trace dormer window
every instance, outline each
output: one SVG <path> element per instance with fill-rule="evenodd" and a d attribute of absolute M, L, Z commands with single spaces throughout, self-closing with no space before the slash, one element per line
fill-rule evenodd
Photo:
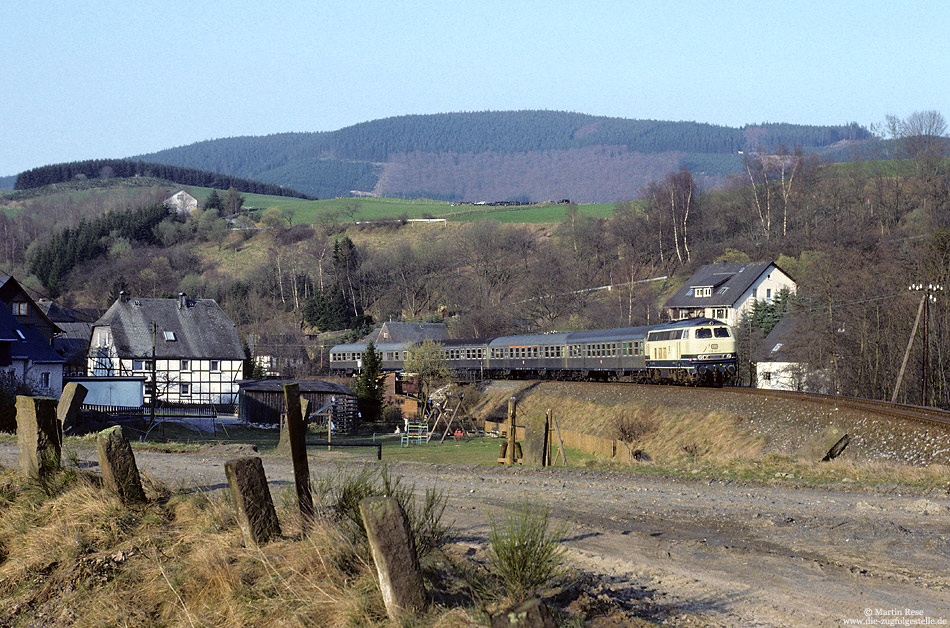
<path fill-rule="evenodd" d="M 27 302 L 23 301 L 15 301 L 11 303 L 11 311 L 13 315 L 20 316 L 26 316 L 28 313 L 28 306 Z"/>
<path fill-rule="evenodd" d="M 693 293 L 695 297 L 708 297 L 712 296 L 712 286 L 693 286 Z"/>

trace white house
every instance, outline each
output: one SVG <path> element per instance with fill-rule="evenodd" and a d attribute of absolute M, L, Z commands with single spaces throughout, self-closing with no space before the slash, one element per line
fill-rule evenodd
<path fill-rule="evenodd" d="M 737 326 L 741 321 L 743 315 L 757 301 L 772 301 L 784 288 L 793 294 L 796 290 L 796 283 L 788 274 L 772 262 L 751 262 L 747 263 L 719 263 L 701 266 L 689 279 L 664 305 L 671 320 L 699 317 L 713 318 L 725 322 L 731 326 Z"/>
<path fill-rule="evenodd" d="M 182 292 L 177 299 L 132 298 L 122 292 L 119 298 L 94 325 L 88 353 L 87 374 L 94 376 L 134 376 L 146 378 L 145 402 L 149 404 L 153 385 L 160 400 L 176 403 L 237 404 L 239 390 L 237 382 L 242 377 L 245 358 L 244 348 L 233 322 L 213 299 L 190 299 Z"/>
<path fill-rule="evenodd" d="M 198 202 L 196 198 L 184 190 L 180 190 L 166 199 L 163 204 L 167 208 L 176 212 L 180 215 L 187 216 L 195 213 L 198 208 Z"/>

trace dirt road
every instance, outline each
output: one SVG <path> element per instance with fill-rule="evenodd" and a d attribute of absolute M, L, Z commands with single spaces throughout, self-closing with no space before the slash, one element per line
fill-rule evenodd
<path fill-rule="evenodd" d="M 488 515 L 529 496 L 549 504 L 555 517 L 570 524 L 565 541 L 577 566 L 597 576 L 586 610 L 611 616 L 608 625 L 638 617 L 684 626 L 835 626 L 850 625 L 947 625 L 950 620 L 950 498 L 946 495 L 906 495 L 890 488 L 878 492 L 804 489 L 713 481 L 693 481 L 617 473 L 401 463 L 390 466 L 421 489 L 433 486 L 449 493 L 448 519 L 454 519 L 457 545 L 479 547 L 485 544 Z M 225 487 L 223 464 L 232 454 L 168 454 L 137 451 L 140 469 L 172 486 L 215 490 Z M 368 458 L 356 463 L 351 456 L 315 451 L 310 456 L 313 477 L 353 464 L 378 464 Z M 274 493 L 293 481 L 289 462 L 269 455 L 262 458 Z M 1 444 L 0 466 L 16 466 L 16 445 Z M 95 452 L 91 447 L 78 450 L 83 466 L 94 466 Z M 881 623 L 899 618 L 909 623 Z"/>

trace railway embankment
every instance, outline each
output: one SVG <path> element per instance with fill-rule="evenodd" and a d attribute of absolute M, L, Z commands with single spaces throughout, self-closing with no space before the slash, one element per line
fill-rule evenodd
<path fill-rule="evenodd" d="M 548 408 L 555 414 L 560 428 L 604 438 L 624 440 L 641 453 L 640 462 L 686 459 L 724 462 L 779 456 L 792 460 L 817 461 L 828 449 L 821 450 L 831 434 L 847 434 L 851 439 L 841 456 L 842 461 L 860 464 L 891 464 L 921 467 L 950 464 L 950 431 L 944 427 L 905 420 L 867 410 L 805 400 L 745 395 L 736 390 L 604 383 L 535 381 L 495 381 L 483 385 L 471 408 L 477 420 L 505 420 L 508 397 L 516 397 L 520 416 L 543 416 Z"/>

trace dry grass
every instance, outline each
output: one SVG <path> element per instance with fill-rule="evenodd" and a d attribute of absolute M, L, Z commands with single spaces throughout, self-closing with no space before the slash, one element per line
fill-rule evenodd
<path fill-rule="evenodd" d="M 99 487 L 94 479 L 70 470 L 46 490 L 20 479 L 13 470 L 0 470 L 0 626 L 256 626 L 389 626 L 371 563 L 333 524 L 318 525 L 305 539 L 285 537 L 261 548 L 245 547 L 231 506 L 224 494 L 171 493 L 166 489 L 151 492 L 149 505 L 129 509 Z M 474 626 L 465 610 L 458 609 L 445 619 L 438 607 L 415 625 Z M 299 529 L 292 509 L 283 507 L 278 510 L 284 530 Z"/>
<path fill-rule="evenodd" d="M 548 408 L 552 409 L 561 429 L 623 441 L 631 452 L 639 452 L 633 465 L 625 465 L 614 459 L 582 454 L 571 457 L 574 463 L 589 467 L 620 468 L 643 472 L 714 479 L 721 478 L 761 483 L 778 483 L 802 486 L 852 486 L 856 489 L 895 486 L 908 490 L 950 492 L 950 467 L 940 464 L 916 465 L 884 460 L 853 460 L 846 456 L 830 462 L 820 462 L 804 448 L 791 452 L 777 451 L 767 435 L 753 429 L 747 417 L 724 411 L 695 411 L 682 406 L 657 404 L 657 396 L 638 393 L 636 387 L 587 385 L 568 382 L 493 382 L 481 394 L 473 413 L 478 419 L 506 420 L 508 397 L 516 396 L 518 417 L 543 416 Z M 629 442 L 622 438 L 618 430 L 630 438 Z"/>
<path fill-rule="evenodd" d="M 473 412 L 480 419 L 505 420 L 508 397 L 514 396 L 518 399 L 517 410 L 519 417 L 543 416 L 548 408 L 552 409 L 561 429 L 612 439 L 618 438 L 617 427 L 624 423 L 649 427 L 641 430 L 635 446 L 655 460 L 670 460 L 685 457 L 684 447 L 695 446 L 700 457 L 729 458 L 748 458 L 763 455 L 766 440 L 731 415 L 719 412 L 697 412 L 627 400 L 622 397 L 596 397 L 579 394 L 583 385 L 568 383 L 543 383 L 538 385 L 504 382 L 491 385 L 482 395 Z"/>

